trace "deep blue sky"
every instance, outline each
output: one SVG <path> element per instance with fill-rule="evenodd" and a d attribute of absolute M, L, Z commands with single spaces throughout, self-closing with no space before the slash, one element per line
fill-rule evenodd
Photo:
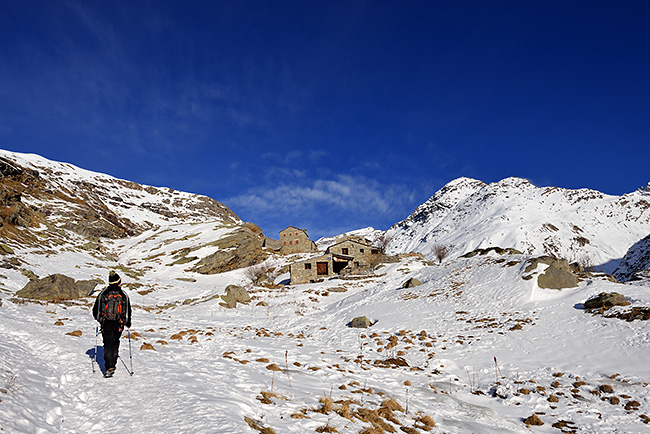
<path fill-rule="evenodd" d="M 385 229 L 404 218 L 448 181 L 464 175 L 491 183 L 512 175 L 527 178 L 536 185 L 595 189 L 611 194 L 624 194 L 650 183 L 650 2 L 646 1 L 269 1 L 49 1 L 9 0 L 2 2 L 0 17 L 0 148 L 32 153 L 141 183 L 208 195 L 230 206 L 242 219 L 259 224 L 270 237 L 290 224 L 307 229 L 313 239 L 367 226 Z"/>

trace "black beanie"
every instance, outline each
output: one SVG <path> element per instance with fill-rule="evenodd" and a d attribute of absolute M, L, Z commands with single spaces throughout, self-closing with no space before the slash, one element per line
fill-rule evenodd
<path fill-rule="evenodd" d="M 109 274 L 109 278 L 108 280 L 110 285 L 117 285 L 121 283 L 121 279 L 119 275 L 114 271 L 110 271 Z"/>

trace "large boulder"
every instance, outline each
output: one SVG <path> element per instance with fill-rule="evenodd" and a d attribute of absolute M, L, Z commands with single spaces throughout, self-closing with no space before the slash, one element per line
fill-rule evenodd
<path fill-rule="evenodd" d="M 244 226 L 232 233 L 212 244 L 219 249 L 214 253 L 200 260 L 192 270 L 201 274 L 216 274 L 232 270 L 255 265 L 263 261 L 266 257 L 262 247 L 263 234 L 252 229 L 248 226 Z"/>
<path fill-rule="evenodd" d="M 587 300 L 584 304 L 585 309 L 598 309 L 602 308 L 606 310 L 614 306 L 626 306 L 630 304 L 623 295 L 615 292 L 607 293 L 603 292 L 598 295 Z"/>
<path fill-rule="evenodd" d="M 96 281 L 83 281 L 75 282 L 75 280 L 67 276 L 60 274 L 54 274 L 43 278 L 30 281 L 26 286 L 15 294 L 19 297 L 43 300 L 49 300 L 54 301 L 75 299 L 89 296 L 93 289 L 100 282 Z"/>
<path fill-rule="evenodd" d="M 549 256 L 544 256 L 530 259 L 524 273 L 532 272 L 541 264 L 549 265 L 544 272 L 538 276 L 538 285 L 540 288 L 555 289 L 561 289 L 574 287 L 578 286 L 579 279 L 573 274 L 570 265 L 566 259 L 561 259 Z"/>
<path fill-rule="evenodd" d="M 365 316 L 360 316 L 362 317 L 356 317 L 346 325 L 349 327 L 356 328 L 367 328 L 371 326 L 372 326 L 372 322 Z"/>
<path fill-rule="evenodd" d="M 247 303 L 251 301 L 251 299 L 247 291 L 243 287 L 235 285 L 228 285 L 225 290 L 225 295 L 221 296 L 225 306 L 229 308 L 233 308 L 236 307 L 237 303 Z"/>

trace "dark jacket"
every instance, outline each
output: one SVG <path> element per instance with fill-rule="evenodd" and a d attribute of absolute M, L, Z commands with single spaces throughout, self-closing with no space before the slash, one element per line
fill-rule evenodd
<path fill-rule="evenodd" d="M 100 292 L 96 299 L 93 309 L 93 316 L 98 322 L 100 306 L 105 299 L 108 291 L 119 291 L 124 298 L 126 305 L 124 317 L 119 320 L 111 321 L 105 321 L 104 323 L 100 323 L 102 326 L 102 330 L 118 330 L 121 332 L 125 326 L 130 329 L 131 325 L 131 306 L 129 298 L 119 285 L 110 285 Z"/>

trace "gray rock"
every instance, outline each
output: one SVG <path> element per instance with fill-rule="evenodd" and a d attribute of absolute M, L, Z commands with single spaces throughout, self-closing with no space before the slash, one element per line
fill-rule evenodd
<path fill-rule="evenodd" d="M 546 264 L 548 267 L 543 274 L 538 276 L 538 285 L 540 288 L 553 289 L 563 289 L 578 286 L 579 279 L 572 273 L 572 269 L 566 259 L 560 259 L 549 256 L 544 256 L 530 259 L 527 266 L 524 273 L 529 273 L 535 270 L 541 264 Z"/>
<path fill-rule="evenodd" d="M 402 288 L 410 288 L 419 286 L 422 284 L 419 280 L 414 278 L 409 278 L 402 286 Z"/>
<path fill-rule="evenodd" d="M 88 281 L 83 281 L 78 286 L 74 279 L 61 274 L 54 274 L 43 278 L 30 281 L 26 286 L 15 294 L 19 297 L 43 300 L 51 300 L 55 301 L 62 300 L 70 300 L 85 297 L 89 295 L 89 289 L 91 285 Z"/>
<path fill-rule="evenodd" d="M 372 322 L 365 316 L 360 316 L 362 317 L 357 317 L 355 318 L 347 324 L 348 327 L 357 328 L 367 328 L 371 326 L 372 326 Z"/>
<path fill-rule="evenodd" d="M 238 302 L 241 303 L 247 303 L 251 301 L 251 299 L 247 291 L 243 287 L 235 285 L 228 285 L 225 290 L 225 295 L 221 296 L 221 297 L 224 302 L 226 307 L 231 308 L 235 308 Z"/>
<path fill-rule="evenodd" d="M 248 227 L 242 227 L 233 233 L 221 239 L 213 244 L 220 250 L 200 260 L 192 270 L 201 274 L 217 274 L 223 272 L 255 265 L 265 259 L 266 255 L 262 249 L 262 243 L 259 235 Z"/>
<path fill-rule="evenodd" d="M 569 271 L 556 267 L 555 265 L 551 265 L 546 269 L 545 273 L 538 276 L 538 285 L 540 288 L 555 289 L 561 289 L 574 287 L 578 286 L 579 279 Z"/>

